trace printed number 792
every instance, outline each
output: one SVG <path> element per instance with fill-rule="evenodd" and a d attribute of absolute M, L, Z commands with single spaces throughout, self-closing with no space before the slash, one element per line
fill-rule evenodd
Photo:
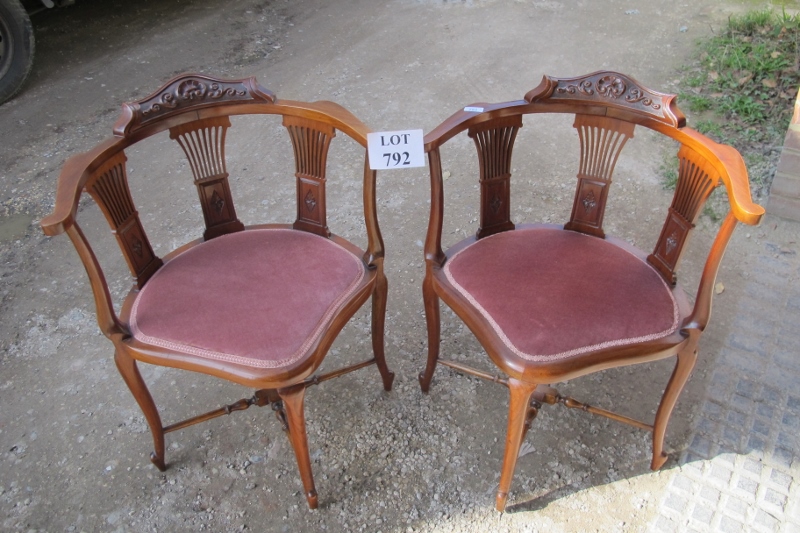
<path fill-rule="evenodd" d="M 386 164 L 388 166 L 410 165 L 410 156 L 409 152 L 393 152 L 391 153 L 384 153 L 383 156 L 387 159 Z"/>

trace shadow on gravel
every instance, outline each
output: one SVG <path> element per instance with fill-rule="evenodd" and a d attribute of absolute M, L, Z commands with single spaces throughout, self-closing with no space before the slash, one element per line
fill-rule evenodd
<path fill-rule="evenodd" d="M 545 508 L 550 504 L 565 497 L 584 489 L 586 488 L 574 483 L 570 483 L 562 487 L 550 491 L 540 496 L 527 501 L 509 505 L 506 509 L 505 513 L 518 513 L 539 511 Z"/>

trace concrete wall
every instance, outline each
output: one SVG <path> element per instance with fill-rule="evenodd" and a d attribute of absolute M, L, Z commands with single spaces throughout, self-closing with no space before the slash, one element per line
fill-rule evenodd
<path fill-rule="evenodd" d="M 787 132 L 780 160 L 770 192 L 770 196 L 767 206 L 767 212 L 791 220 L 800 221 L 800 90 L 795 103 L 793 116 Z"/>

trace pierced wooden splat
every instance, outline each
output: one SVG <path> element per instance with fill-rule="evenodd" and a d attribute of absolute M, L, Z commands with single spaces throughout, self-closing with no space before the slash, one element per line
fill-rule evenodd
<path fill-rule="evenodd" d="M 574 125 L 579 134 L 581 154 L 577 188 L 571 217 L 565 228 L 601 237 L 605 236 L 602 225 L 609 188 L 611 184 L 613 171 L 620 153 L 628 139 L 633 137 L 634 124 L 607 117 L 577 114 Z"/>
<path fill-rule="evenodd" d="M 521 114 L 491 120 L 479 124 L 470 128 L 468 134 L 474 140 L 479 159 L 481 194 L 480 226 L 477 233 L 478 238 L 515 228 L 510 218 L 510 198 L 511 158 L 516 135 L 522 124 Z"/>
<path fill-rule="evenodd" d="M 142 288 L 151 275 L 164 263 L 154 253 L 142 226 L 131 196 L 127 180 L 126 165 L 127 158 L 123 152 L 118 152 L 95 171 L 93 175 L 87 182 L 85 188 L 101 209 L 110 225 L 128 265 L 137 286 Z"/>
<path fill-rule="evenodd" d="M 327 156 L 330 143 L 335 134 L 335 129 L 327 124 L 304 118 L 289 116 L 284 116 L 283 124 L 288 130 L 294 150 L 297 184 L 297 219 L 292 227 L 327 237 L 332 234 L 327 226 L 326 217 L 325 189 Z"/>
<path fill-rule="evenodd" d="M 711 164 L 696 151 L 683 144 L 678 153 L 679 163 L 679 176 L 672 202 L 664 225 L 654 251 L 648 258 L 648 262 L 655 266 L 668 282 L 675 284 L 677 280 L 676 270 L 689 234 L 694 226 L 704 204 L 713 191 L 720 183 L 720 176 Z"/>
<path fill-rule="evenodd" d="M 230 126 L 230 119 L 226 116 L 196 121 L 170 128 L 170 138 L 176 140 L 183 150 L 190 164 L 201 205 L 206 227 L 204 234 L 206 240 L 225 234 L 243 230 L 245 225 L 237 218 L 232 199 L 225 162 L 225 139 L 227 130 Z"/>

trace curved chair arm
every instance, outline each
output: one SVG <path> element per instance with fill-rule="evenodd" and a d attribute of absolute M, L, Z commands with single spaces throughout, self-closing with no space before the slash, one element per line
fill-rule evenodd
<path fill-rule="evenodd" d="M 440 151 L 438 146 L 428 151 L 431 185 L 431 207 L 424 249 L 426 263 L 430 266 L 440 266 L 444 263 L 445 256 L 441 246 L 441 236 L 443 224 L 444 197 L 443 190 L 442 171 Z"/>
<path fill-rule="evenodd" d="M 281 100 L 276 107 L 279 113 L 315 120 L 322 120 L 330 123 L 338 130 L 343 132 L 364 147 L 367 148 L 367 136 L 372 130 L 368 127 L 349 111 L 336 103 L 328 101 L 319 101 L 310 103 L 288 100 Z"/>
<path fill-rule="evenodd" d="M 523 100 L 490 104 L 486 103 L 474 103 L 456 112 L 424 136 L 424 151 L 429 152 L 439 147 L 459 133 L 476 124 L 505 116 L 522 114 L 529 103 Z M 480 109 L 480 111 L 466 111 L 471 108 Z"/>
<path fill-rule="evenodd" d="M 281 100 L 275 107 L 277 111 L 285 116 L 291 116 L 325 123 L 344 133 L 355 141 L 365 149 L 364 161 L 363 188 L 364 219 L 368 243 L 364 261 L 372 268 L 376 268 L 385 253 L 384 244 L 380 230 L 377 211 L 376 188 L 377 172 L 370 169 L 367 147 L 368 143 L 367 136 L 372 130 L 368 127 L 349 111 L 336 103 L 328 101 L 321 101 L 310 103 L 288 100 Z"/>
<path fill-rule="evenodd" d="M 458 134 L 478 124 L 503 118 L 521 115 L 530 107 L 529 103 L 523 100 L 512 101 L 492 104 L 486 103 L 475 103 L 465 107 L 453 114 L 433 130 L 424 136 L 424 142 L 425 150 L 428 155 L 431 181 L 431 211 L 425 245 L 425 255 L 428 264 L 441 266 L 445 258 L 441 245 L 441 233 L 443 225 L 443 219 L 444 201 L 440 147 L 449 140 Z"/>
<path fill-rule="evenodd" d="M 737 218 L 730 210 L 719 230 L 706 260 L 698 287 L 694 306 L 691 314 L 681 329 L 686 330 L 693 329 L 704 330 L 710 318 L 715 283 L 720 264 L 729 241 L 737 224 Z"/>
<path fill-rule="evenodd" d="M 89 278 L 95 301 L 98 325 L 105 336 L 110 338 L 115 335 L 129 333 L 116 314 L 104 274 L 94 252 L 76 220 L 76 215 L 83 189 L 92 172 L 110 156 L 119 150 L 119 139 L 109 139 L 88 152 L 74 156 L 67 160 L 58 179 L 55 205 L 52 213 L 41 220 L 40 225 L 47 236 L 55 236 L 66 232 L 76 249 Z"/>
<path fill-rule="evenodd" d="M 384 244 L 381 233 L 377 214 L 376 183 L 377 171 L 370 169 L 368 153 L 366 153 L 364 164 L 363 193 L 364 215 L 368 243 L 366 252 L 363 259 L 370 268 L 381 268 L 385 252 Z"/>
<path fill-rule="evenodd" d="M 707 154 L 703 154 L 711 162 L 719 161 L 718 171 L 722 180 L 726 187 L 732 212 L 739 221 L 749 225 L 755 225 L 759 223 L 765 211 L 763 207 L 757 204 L 753 203 L 750 191 L 747 169 L 741 156 L 737 150 L 730 146 L 717 143 L 704 135 L 690 128 L 686 127 L 680 131 L 692 140 L 691 144 L 694 149 L 701 153 L 708 150 L 711 154 L 711 158 Z"/>
<path fill-rule="evenodd" d="M 75 223 L 75 216 L 83 189 L 92 172 L 96 168 L 112 154 L 121 149 L 120 139 L 108 139 L 89 151 L 71 157 L 66 161 L 58 178 L 54 210 L 40 221 L 40 225 L 46 235 L 51 236 L 59 235 L 67 231 L 71 225 Z"/>
<path fill-rule="evenodd" d="M 97 311 L 97 322 L 104 335 L 110 339 L 117 335 L 130 335 L 129 330 L 121 322 L 115 312 L 112 300 L 104 274 L 88 241 L 77 223 L 73 221 L 66 230 L 82 261 L 90 281 Z"/>
<path fill-rule="evenodd" d="M 765 212 L 763 207 L 752 202 L 746 166 L 739 152 L 730 146 L 720 144 L 690 128 L 684 128 L 680 131 L 694 141 L 690 144 L 698 151 L 708 150 L 712 154 L 704 154 L 708 161 L 715 165 L 728 194 L 730 210 L 718 231 L 707 257 L 697 291 L 694 307 L 684 326 L 684 330 L 693 329 L 704 330 L 710 318 L 716 278 L 724 253 L 738 222 L 755 225 L 759 223 Z"/>

